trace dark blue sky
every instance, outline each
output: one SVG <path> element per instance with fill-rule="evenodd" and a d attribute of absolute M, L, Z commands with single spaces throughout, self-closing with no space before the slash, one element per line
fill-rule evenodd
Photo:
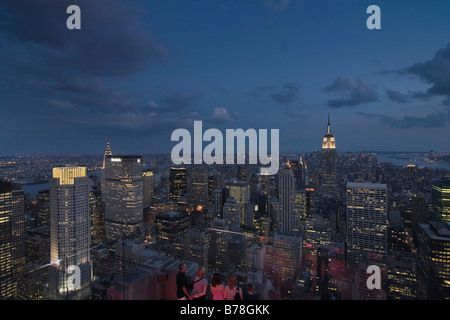
<path fill-rule="evenodd" d="M 170 152 L 175 143 L 169 140 L 175 128 L 191 128 L 194 120 L 202 120 L 204 128 L 252 128 L 280 129 L 280 152 L 310 152 L 320 148 L 329 110 L 338 151 L 408 151 L 449 150 L 450 90 L 450 2 L 402 0 L 378 1 L 352 0 L 177 0 L 170 1 L 60 0 L 3 0 L 0 4 L 0 155 L 39 153 L 77 153 L 102 154 L 109 138 L 114 153 Z M 68 30 L 66 9 L 71 3 L 81 7 L 81 30 Z M 366 8 L 374 3 L 381 8 L 381 30 L 368 30 Z"/>

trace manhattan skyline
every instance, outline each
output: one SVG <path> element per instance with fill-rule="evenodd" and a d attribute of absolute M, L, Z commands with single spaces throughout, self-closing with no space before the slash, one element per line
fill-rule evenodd
<path fill-rule="evenodd" d="M 0 5 L 0 38 L 2 65 L 0 69 L 0 95 L 2 114 L 0 154 L 100 154 L 109 140 L 117 153 L 168 153 L 175 144 L 170 139 L 172 131 L 178 128 L 192 129 L 193 121 L 201 120 L 206 128 L 280 129 L 280 152 L 310 152 L 320 149 L 320 138 L 326 131 L 327 113 L 330 111 L 333 134 L 338 137 L 337 151 L 447 151 L 448 145 L 443 137 L 447 136 L 450 117 L 450 41 L 448 37 L 450 4 L 442 2 L 404 1 L 292 1 L 260 0 L 236 2 L 224 1 L 181 1 L 166 3 L 151 1 L 130 1 L 121 4 L 106 0 L 92 2 L 84 1 L 3 1 Z M 68 30 L 66 9 L 71 3 L 81 7 L 81 30 Z M 381 30 L 367 30 L 367 6 L 375 4 L 381 8 Z"/>

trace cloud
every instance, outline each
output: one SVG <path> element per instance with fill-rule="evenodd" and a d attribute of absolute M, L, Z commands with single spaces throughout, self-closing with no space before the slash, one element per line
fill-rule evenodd
<path fill-rule="evenodd" d="M 300 90 L 300 86 L 299 85 L 295 83 L 289 82 L 290 83 L 285 83 L 278 92 L 273 92 L 275 93 L 270 94 L 271 98 L 280 104 L 285 106 L 287 107 L 294 102 L 298 95 Z"/>
<path fill-rule="evenodd" d="M 284 114 L 294 118 L 304 117 L 304 115 L 300 112 L 299 108 L 302 103 L 300 100 L 300 91 L 301 85 L 297 83 L 293 82 L 287 82 L 280 85 L 265 85 L 259 86 L 249 94 L 253 97 L 260 98 L 269 97 L 279 105 L 284 106 Z"/>
<path fill-rule="evenodd" d="M 35 45 L 32 53 L 40 55 L 42 61 L 46 63 L 49 71 L 65 74 L 81 73 L 86 75 L 102 77 L 133 75 L 144 71 L 148 69 L 152 61 L 160 61 L 168 52 L 166 48 L 154 38 L 146 24 L 141 17 L 142 12 L 129 1 L 121 2 L 102 0 L 91 1 L 85 0 L 70 1 L 66 0 L 51 1 L 47 0 L 4 0 L 3 5 L 7 13 L 3 12 L 3 33 L 11 41 L 18 45 L 23 45 L 24 51 L 28 45 Z M 77 4 L 81 9 L 81 30 L 67 30 L 66 25 L 66 8 L 72 4 Z"/>
<path fill-rule="evenodd" d="M 373 86 L 366 84 L 362 79 L 358 79 L 339 77 L 329 86 L 324 89 L 324 92 L 331 93 L 335 93 L 339 94 L 339 99 L 332 99 L 328 100 L 328 105 L 334 108 L 349 107 L 353 107 L 363 103 L 373 102 L 378 100 L 378 93 Z"/>
<path fill-rule="evenodd" d="M 210 121 L 217 124 L 226 123 L 232 120 L 237 119 L 241 116 L 240 115 L 237 111 L 232 114 L 230 114 L 226 108 L 222 107 L 217 107 L 213 109 L 212 115 L 209 119 L 209 121 Z"/>
<path fill-rule="evenodd" d="M 403 103 L 407 103 L 411 101 L 411 99 L 410 95 L 402 93 L 398 91 L 390 89 L 386 89 L 386 94 L 389 99 L 394 102 Z"/>
<path fill-rule="evenodd" d="M 64 110 L 69 110 L 73 108 L 73 107 L 72 103 L 68 101 L 62 100 L 51 99 L 49 102 L 51 105 L 59 109 Z"/>
<path fill-rule="evenodd" d="M 428 94 L 433 95 L 450 95 L 450 42 L 446 47 L 437 51 L 433 59 L 423 63 L 417 63 L 405 69 L 404 72 L 405 72 L 419 76 L 421 80 L 422 80 L 432 85 L 427 91 Z"/>
<path fill-rule="evenodd" d="M 416 127 L 419 128 L 438 128 L 445 127 L 450 121 L 450 108 L 443 111 L 435 111 L 430 114 L 421 117 L 413 116 L 408 115 L 401 118 L 396 117 L 389 115 L 384 115 L 372 113 L 362 112 L 357 112 L 357 116 L 358 115 L 368 118 L 375 118 L 379 119 L 382 123 L 387 124 L 392 128 L 404 129 L 408 129 Z"/>

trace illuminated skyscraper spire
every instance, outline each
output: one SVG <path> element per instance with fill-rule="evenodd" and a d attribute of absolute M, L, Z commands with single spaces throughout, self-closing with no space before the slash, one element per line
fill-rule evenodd
<path fill-rule="evenodd" d="M 107 143 L 106 149 L 104 154 L 103 165 L 103 170 L 105 167 L 105 160 L 107 156 L 112 156 L 112 152 L 110 147 L 110 143 L 108 140 Z"/>
<path fill-rule="evenodd" d="M 102 197 L 105 189 L 105 170 L 106 158 L 113 155 L 110 146 L 110 144 L 109 139 L 107 142 L 106 149 L 104 154 L 102 170 L 101 183 Z"/>
<path fill-rule="evenodd" d="M 328 115 L 328 120 L 327 131 L 323 139 L 322 149 L 335 149 L 335 139 L 332 133 L 331 133 L 330 114 L 329 112 Z"/>
<path fill-rule="evenodd" d="M 336 160 L 337 156 L 336 151 L 335 138 L 331 131 L 330 117 L 330 113 L 328 113 L 328 118 L 327 131 L 323 138 L 322 147 L 322 190 L 325 194 L 332 195 L 337 192 L 336 167 Z"/>
<path fill-rule="evenodd" d="M 330 113 L 328 111 L 328 123 L 327 130 L 327 134 L 331 134 L 330 118 Z"/>

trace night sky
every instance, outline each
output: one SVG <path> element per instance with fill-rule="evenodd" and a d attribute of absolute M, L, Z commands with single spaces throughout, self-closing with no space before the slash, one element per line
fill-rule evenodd
<path fill-rule="evenodd" d="M 175 0 L 160 1 L 71 0 L 1 0 L 0 8 L 0 155 L 61 153 L 68 154 L 102 154 L 109 139 L 113 153 L 136 153 L 169 152 L 176 143 L 170 140 L 172 130 L 179 128 L 192 129 L 194 120 L 202 120 L 204 128 L 280 129 L 280 152 L 310 152 L 320 149 L 330 111 L 332 131 L 336 138 L 338 152 L 379 151 L 429 151 L 450 150 L 449 134 L 450 110 L 450 1 L 399 0 L 381 1 L 349 0 Z M 81 8 L 81 30 L 70 30 L 66 28 L 67 6 L 75 4 Z M 366 8 L 373 3 L 381 8 L 381 30 L 368 30 Z"/>

